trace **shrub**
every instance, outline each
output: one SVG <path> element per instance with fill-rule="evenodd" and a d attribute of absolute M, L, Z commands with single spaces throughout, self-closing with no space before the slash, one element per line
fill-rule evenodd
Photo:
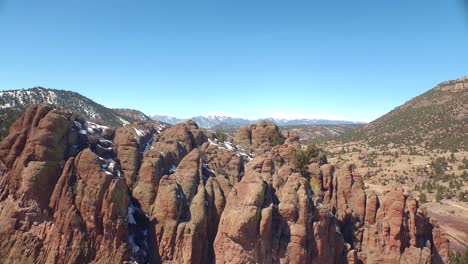
<path fill-rule="evenodd" d="M 226 141 L 226 135 L 222 132 L 218 130 L 217 132 L 216 130 L 216 138 L 217 138 L 219 142 L 223 142 Z"/>
<path fill-rule="evenodd" d="M 438 157 L 435 161 L 432 162 L 432 167 L 437 177 L 438 175 L 439 177 L 444 175 L 445 170 L 448 165 L 447 160 L 446 162 L 445 158 Z"/>
<path fill-rule="evenodd" d="M 314 195 L 319 196 L 321 195 L 321 184 L 319 180 L 313 177 L 310 180 L 310 184 L 312 191 Z"/>
<path fill-rule="evenodd" d="M 308 168 L 309 161 L 313 158 L 317 158 L 321 154 L 323 154 L 323 150 L 312 144 L 313 145 L 308 145 L 306 149 L 304 150 L 301 149 L 296 151 L 293 156 L 292 163 L 294 170 L 301 173 L 304 177 L 308 178 L 309 177 Z"/>
<path fill-rule="evenodd" d="M 423 204 L 427 202 L 427 197 L 425 193 L 421 193 L 419 196 L 419 202 L 421 202 Z"/>
<path fill-rule="evenodd" d="M 468 247 L 464 252 L 463 254 L 460 253 L 455 251 L 451 251 L 449 255 L 450 257 L 450 263 L 455 264 L 464 264 L 468 263 Z"/>
<path fill-rule="evenodd" d="M 435 196 L 436 202 L 440 202 L 442 200 L 443 196 L 443 192 L 439 189 L 438 189 Z"/>
<path fill-rule="evenodd" d="M 285 139 L 281 138 L 281 135 L 275 131 L 275 132 L 270 135 L 270 141 L 271 141 L 273 146 L 275 146 L 283 144 L 284 140 Z"/>

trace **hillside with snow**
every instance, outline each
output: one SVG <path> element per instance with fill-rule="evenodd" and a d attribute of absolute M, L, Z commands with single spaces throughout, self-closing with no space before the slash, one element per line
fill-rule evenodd
<path fill-rule="evenodd" d="M 150 118 L 136 114 L 122 114 L 99 104 L 90 99 L 75 92 L 54 89 L 50 89 L 39 87 L 29 89 L 9 90 L 0 92 L 0 120 L 2 121 L 0 125 L 0 139 L 4 136 L 9 127 L 16 118 L 18 118 L 27 107 L 34 104 L 43 103 L 48 104 L 60 109 L 61 108 L 69 110 L 73 110 L 73 112 L 81 115 L 85 118 L 94 122 L 110 126 L 120 126 L 137 121 L 146 121 Z M 128 108 L 126 113 L 128 113 Z"/>

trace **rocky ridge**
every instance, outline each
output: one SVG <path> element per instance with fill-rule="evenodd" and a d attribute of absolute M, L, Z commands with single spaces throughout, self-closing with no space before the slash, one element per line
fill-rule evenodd
<path fill-rule="evenodd" d="M 16 119 L 20 117 L 23 112 L 30 106 L 36 104 L 47 104 L 57 108 L 61 108 L 67 110 L 73 109 L 74 113 L 79 114 L 90 121 L 108 126 L 122 126 L 133 122 L 146 121 L 151 121 L 151 119 L 140 111 L 129 109 L 110 109 L 78 93 L 64 90 L 51 89 L 40 87 L 28 89 L 0 91 L 0 121 L 0 140 L 6 136 L 8 129 Z"/>
<path fill-rule="evenodd" d="M 420 209 L 417 201 L 400 190 L 393 190 L 380 197 L 364 189 L 363 178 L 354 172 L 352 164 L 337 169 L 324 159 L 310 159 L 308 167 L 309 175 L 301 175 L 291 166 L 294 155 L 301 147 L 298 136 L 281 134 L 277 126 L 269 122 L 262 122 L 240 130 L 232 142 L 219 142 L 214 133 L 201 128 L 192 120 L 170 127 L 161 124 L 138 122 L 115 128 L 105 127 L 87 121 L 76 115 L 56 110 L 47 105 L 33 105 L 11 127 L 8 135 L 0 144 L 0 263 L 274 263 L 448 263 L 449 242 L 436 222 Z"/>

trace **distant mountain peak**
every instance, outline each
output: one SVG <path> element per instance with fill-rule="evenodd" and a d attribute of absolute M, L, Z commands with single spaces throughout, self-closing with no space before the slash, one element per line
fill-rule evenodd
<path fill-rule="evenodd" d="M 336 120 L 303 118 L 291 115 L 288 116 L 282 115 L 275 117 L 252 119 L 244 118 L 222 113 L 211 113 L 191 117 L 189 118 L 180 118 L 167 115 L 154 115 L 153 119 L 157 121 L 173 124 L 179 123 L 189 119 L 196 121 L 201 127 L 210 128 L 214 128 L 219 126 L 236 127 L 244 126 L 256 123 L 261 120 L 264 120 L 272 122 L 280 126 L 310 125 L 331 125 L 354 124 L 364 124 L 360 122 Z"/>
<path fill-rule="evenodd" d="M 199 116 L 212 119 L 216 119 L 237 118 L 242 118 L 234 115 L 228 114 L 227 114 L 223 112 L 216 112 L 214 113 L 206 113 Z"/>

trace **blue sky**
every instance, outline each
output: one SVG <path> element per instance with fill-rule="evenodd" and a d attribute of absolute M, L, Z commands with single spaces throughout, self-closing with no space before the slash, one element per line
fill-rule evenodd
<path fill-rule="evenodd" d="M 370 121 L 443 81 L 468 75 L 468 16 L 462 0 L 395 0 L 389 1 L 359 0 L 351 1 L 203 0 L 196 1 L 64 0 L 0 0 L 0 90 L 27 88 L 37 86 L 77 91 L 106 106 L 136 108 L 148 114 L 159 113 L 185 117 L 206 113 L 220 112 L 252 118 L 280 115 L 286 116 L 319 117 L 363 121 Z"/>

